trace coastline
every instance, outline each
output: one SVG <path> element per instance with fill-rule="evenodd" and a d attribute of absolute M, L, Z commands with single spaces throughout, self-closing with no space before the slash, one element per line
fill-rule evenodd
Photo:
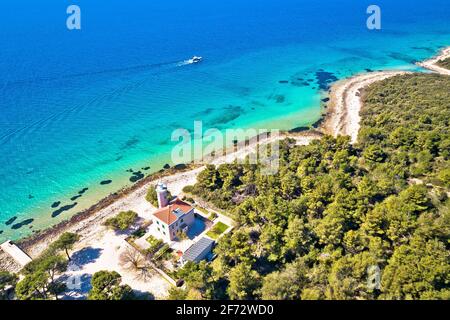
<path fill-rule="evenodd" d="M 120 190 L 103 199 L 89 208 L 54 226 L 15 242 L 33 258 L 38 256 L 61 234 L 68 231 L 78 233 L 81 237 L 79 245 L 89 242 L 104 231 L 103 222 L 110 217 L 124 210 L 142 210 L 148 213 L 153 208 L 144 200 L 148 187 L 163 178 L 169 189 L 175 194 L 179 194 L 184 186 L 195 183 L 197 175 L 204 169 L 203 165 L 188 164 L 185 168 L 179 169 L 173 168 L 150 175 L 129 187 Z M 315 139 L 319 139 L 322 134 L 341 135 L 350 135 L 352 142 L 356 142 L 359 129 L 359 115 L 362 105 L 360 98 L 361 90 L 373 83 L 394 76 L 409 73 L 405 71 L 380 71 L 360 74 L 348 79 L 335 83 L 329 93 L 329 101 L 325 116 L 320 123 L 317 130 L 311 130 L 295 133 L 295 130 L 284 132 L 278 137 L 269 137 L 262 141 L 251 143 L 241 150 L 230 152 L 213 160 L 212 164 L 218 165 L 230 162 L 237 158 L 241 158 L 252 152 L 258 144 L 262 143 L 266 144 L 274 141 L 274 139 L 295 138 L 298 144 L 307 144 Z M 450 74 L 450 71 L 435 65 L 438 61 L 450 55 L 450 47 L 442 50 L 438 56 L 418 64 L 427 69 L 444 74 Z M 0 268 L 12 271 L 18 271 L 19 267 L 4 253 L 0 251 Z"/>
<path fill-rule="evenodd" d="M 150 175 L 129 187 L 121 189 L 98 202 L 89 208 L 76 214 L 69 219 L 61 222 L 51 227 L 14 242 L 20 246 L 31 258 L 36 258 L 53 242 L 64 232 L 73 232 L 80 235 L 79 245 L 88 243 L 106 229 L 103 225 L 104 221 L 122 211 L 132 210 L 149 215 L 155 209 L 145 199 L 148 188 L 163 178 L 171 193 L 181 194 L 184 186 L 195 183 L 197 175 L 204 169 L 204 165 L 191 163 L 181 170 L 174 167 Z M 281 132 L 279 136 L 273 137 L 269 136 L 263 140 L 257 141 L 251 140 L 245 147 L 235 151 L 234 147 L 224 150 L 224 154 L 213 159 L 210 163 L 216 165 L 232 162 L 236 159 L 242 159 L 255 150 L 256 145 L 267 144 L 289 137 L 295 139 L 299 145 L 307 145 L 314 139 L 318 139 L 323 135 L 318 131 L 313 130 L 296 133 Z M 10 257 L 0 250 L 0 269 L 16 272 L 21 268 Z"/>
<path fill-rule="evenodd" d="M 450 75 L 450 70 L 446 69 L 442 67 L 437 64 L 440 60 L 444 60 L 445 59 L 450 58 L 450 47 L 445 47 L 447 48 L 442 49 L 438 55 L 428 60 L 421 62 L 417 63 L 417 65 L 429 70 L 445 75 Z"/>
<path fill-rule="evenodd" d="M 351 137 L 351 142 L 356 143 L 360 125 L 360 118 L 359 114 L 362 107 L 361 98 L 362 90 L 373 83 L 384 80 L 388 78 L 409 73 L 404 71 L 381 71 L 377 72 L 360 74 L 350 78 L 337 82 L 332 88 L 330 94 L 330 99 L 329 108 L 322 127 L 323 132 L 332 136 L 347 135 Z"/>

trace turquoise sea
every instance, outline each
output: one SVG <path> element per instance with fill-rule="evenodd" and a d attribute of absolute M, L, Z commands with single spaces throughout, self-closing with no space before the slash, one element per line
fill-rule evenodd
<path fill-rule="evenodd" d="M 401 69 L 416 70 L 415 62 L 434 55 L 441 47 L 450 45 L 450 2 L 446 0 L 376 0 L 382 11 L 382 30 L 372 32 L 366 28 L 366 9 L 374 1 L 356 0 L 230 0 L 226 1 L 188 0 L 95 0 L 39 0 L 3 0 L 0 4 L 0 142 L 0 241 L 19 238 L 68 218 L 112 192 L 132 183 L 129 179 L 160 170 L 165 163 L 171 164 L 169 154 L 174 143 L 170 141 L 172 131 L 178 128 L 193 130 L 193 120 L 202 120 L 205 128 L 248 128 L 287 129 L 310 125 L 319 119 L 323 111 L 320 102 L 331 81 L 366 71 L 384 69 Z M 81 7 L 82 30 L 70 31 L 66 28 L 66 9 L 71 3 Z M 204 56 L 203 63 L 192 65 L 182 62 L 195 55 Z"/>

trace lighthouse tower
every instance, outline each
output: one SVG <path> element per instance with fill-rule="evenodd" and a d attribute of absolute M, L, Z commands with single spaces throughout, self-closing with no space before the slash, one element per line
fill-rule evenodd
<path fill-rule="evenodd" d="M 167 187 L 164 183 L 160 182 L 159 182 L 156 187 L 156 190 L 159 208 L 163 208 L 169 205 L 169 203 L 167 195 L 168 191 L 167 192 Z"/>

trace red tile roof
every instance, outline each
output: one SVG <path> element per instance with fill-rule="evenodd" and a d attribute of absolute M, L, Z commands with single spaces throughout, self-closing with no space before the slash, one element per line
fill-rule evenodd
<path fill-rule="evenodd" d="M 182 211 L 183 213 L 187 213 L 191 211 L 193 207 L 187 203 L 177 198 L 171 202 L 168 206 L 159 209 L 153 213 L 154 216 L 163 222 L 168 225 L 170 225 L 178 220 L 178 217 L 172 212 L 178 209 Z"/>

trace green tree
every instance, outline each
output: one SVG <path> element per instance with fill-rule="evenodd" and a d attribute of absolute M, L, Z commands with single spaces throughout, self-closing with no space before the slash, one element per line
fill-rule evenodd
<path fill-rule="evenodd" d="M 171 287 L 169 290 L 169 293 L 168 300 L 186 300 L 187 298 L 188 293 L 186 290 L 179 288 L 175 287 Z"/>
<path fill-rule="evenodd" d="M 60 238 L 51 245 L 51 249 L 58 250 L 63 250 L 66 254 L 70 262 L 71 258 L 69 254 L 69 250 L 72 250 L 74 245 L 79 239 L 80 238 L 78 234 L 66 232 L 60 236 Z"/>
<path fill-rule="evenodd" d="M 228 294 L 231 299 L 236 300 L 246 300 L 255 298 L 260 285 L 260 278 L 259 274 L 248 265 L 243 263 L 242 263 L 231 269 L 229 277 L 230 282 L 228 288 Z"/>
<path fill-rule="evenodd" d="M 49 299 L 53 298 L 58 299 L 58 297 L 66 288 L 65 283 L 57 277 L 67 270 L 67 261 L 62 256 L 48 253 L 34 260 L 25 266 L 23 270 L 25 277 L 16 285 L 16 294 L 19 299 L 24 300 L 45 299 Z"/>
<path fill-rule="evenodd" d="M 438 177 L 444 184 L 447 188 L 450 188 L 450 168 L 446 168 L 446 169 L 441 170 L 438 175 Z"/>
<path fill-rule="evenodd" d="M 416 237 L 408 244 L 402 245 L 395 250 L 388 264 L 382 274 L 382 285 L 383 291 L 382 298 L 387 299 L 448 299 L 450 296 L 449 280 L 450 270 L 450 264 L 448 263 L 450 256 L 445 244 L 437 240 L 424 241 L 422 238 Z"/>
<path fill-rule="evenodd" d="M 134 298 L 134 294 L 131 288 L 127 285 L 121 285 L 122 278 L 121 278 L 120 274 L 114 271 L 99 271 L 94 274 L 91 280 L 91 284 L 92 288 L 88 295 L 88 300 L 130 300 Z"/>
<path fill-rule="evenodd" d="M 0 271 L 0 300 L 6 300 L 9 298 L 7 292 L 8 289 L 10 288 L 14 289 L 17 283 L 18 279 L 17 275 L 10 273 L 6 271 Z"/>
<path fill-rule="evenodd" d="M 308 268 L 301 259 L 292 263 L 287 264 L 283 270 L 271 273 L 264 278 L 261 293 L 262 291 L 262 299 L 267 300 L 295 300 L 300 299 L 301 293 L 304 287 L 308 282 L 307 276 Z"/>
<path fill-rule="evenodd" d="M 158 203 L 157 194 L 155 187 L 152 185 L 151 185 L 148 190 L 145 199 L 155 207 L 158 207 Z"/>

